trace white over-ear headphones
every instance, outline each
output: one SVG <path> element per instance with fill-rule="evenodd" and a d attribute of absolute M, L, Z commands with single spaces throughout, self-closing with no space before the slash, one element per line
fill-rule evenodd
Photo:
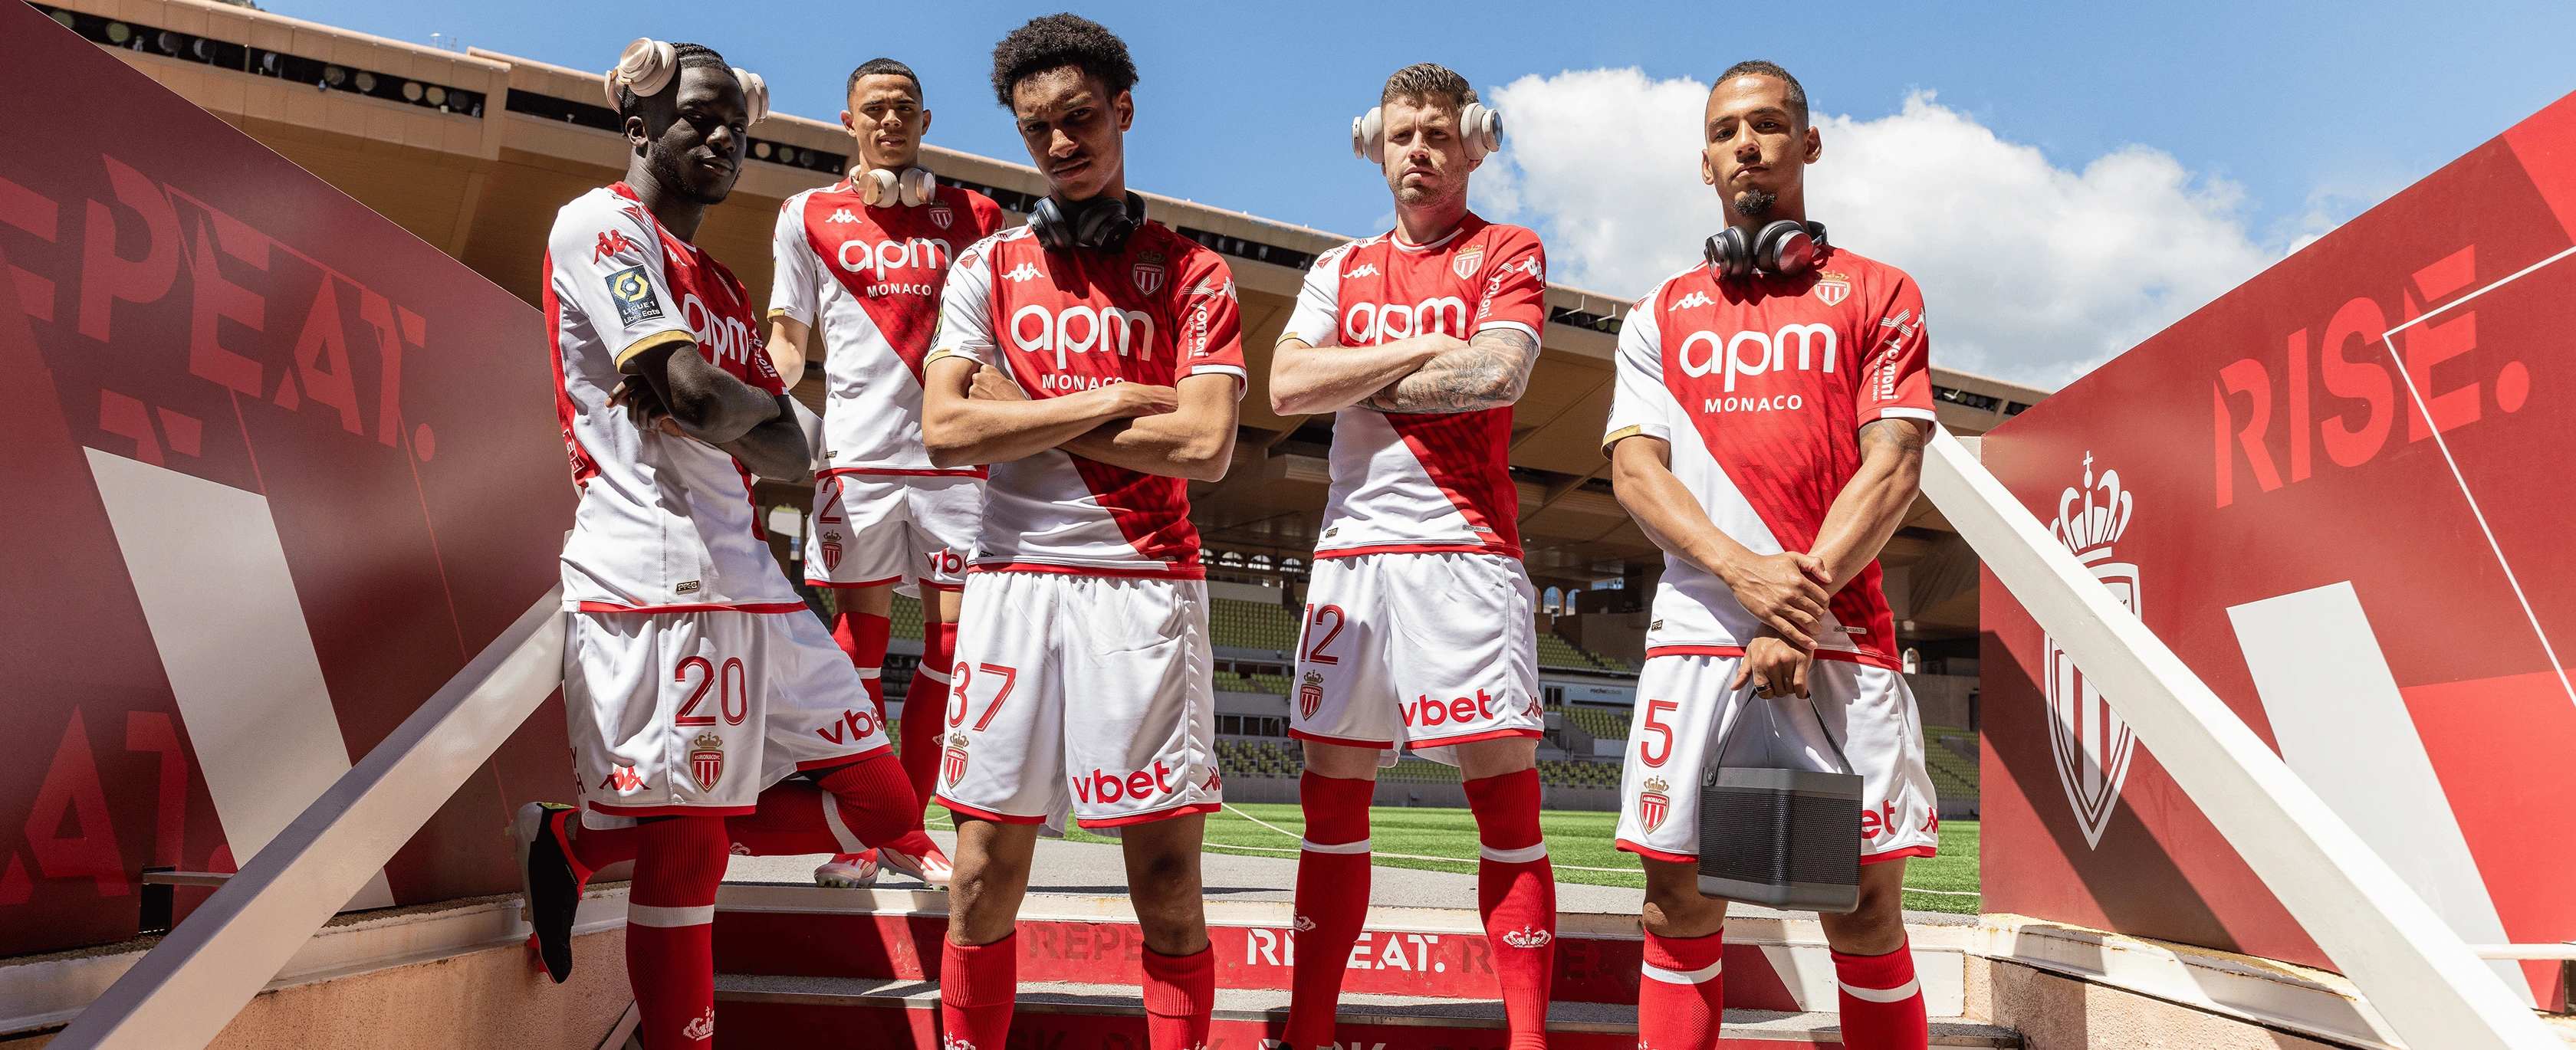
<path fill-rule="evenodd" d="M 902 169 L 899 173 L 892 169 L 861 170 L 855 166 L 849 174 L 854 187 L 861 195 L 865 204 L 872 207 L 891 207 L 898 203 L 909 208 L 929 203 L 935 198 L 936 175 L 928 169 L 916 167 Z"/>
<path fill-rule="evenodd" d="M 617 65 L 606 74 L 604 89 L 612 111 L 619 107 L 618 91 L 621 86 L 630 89 L 639 97 L 650 97 L 658 94 L 672 83 L 678 70 L 676 51 L 672 44 L 649 38 L 638 38 L 624 48 Z M 769 108 L 769 94 L 763 78 L 739 67 L 730 69 L 744 92 L 749 125 L 764 120 Z"/>
<path fill-rule="evenodd" d="M 1458 127 L 1470 160 L 1477 160 L 1499 148 L 1502 126 L 1500 112 L 1470 101 L 1459 112 Z M 1382 107 L 1372 107 L 1366 114 L 1354 120 L 1352 127 L 1352 145 L 1355 156 L 1383 166 L 1385 145 Z"/>

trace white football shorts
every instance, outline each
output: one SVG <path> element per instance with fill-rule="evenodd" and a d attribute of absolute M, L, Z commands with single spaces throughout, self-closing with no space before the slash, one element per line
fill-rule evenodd
<path fill-rule="evenodd" d="M 1741 658 L 1729 655 L 1651 655 L 1641 671 L 1622 781 L 1616 847 L 1651 859 L 1695 863 L 1699 849 L 1699 792 L 1706 761 L 1742 704 L 1773 705 L 1766 720 L 1749 724 L 1730 744 L 1724 762 L 1791 761 L 1820 772 L 1841 772 L 1829 742 L 1819 734 L 1819 717 L 1863 781 L 1862 864 L 1937 853 L 1937 797 L 1925 765 L 1923 733 L 1913 696 L 1900 675 L 1879 666 L 1823 658 L 1811 663 L 1808 682 L 1816 713 L 1810 713 L 1808 699 L 1754 697 L 1728 689 Z M 1767 725 L 1778 733 L 1776 740 L 1757 730 Z"/>
<path fill-rule="evenodd" d="M 984 479 L 966 475 L 835 473 L 818 479 L 805 559 L 806 581 L 813 586 L 857 588 L 897 584 L 899 593 L 918 597 L 921 585 L 949 591 L 962 588 L 964 571 L 981 523 Z"/>
<path fill-rule="evenodd" d="M 843 765 L 889 749 L 884 729 L 848 658 L 815 615 L 800 609 L 779 614 L 723 610 L 684 612 L 576 612 L 569 614 L 563 693 L 586 826 L 612 828 L 648 816 L 750 813 L 760 791 L 803 770 Z"/>
<path fill-rule="evenodd" d="M 1092 831 L 1220 809 L 1221 779 L 1214 752 L 1213 662 L 1204 581 L 1094 576 L 1037 571 L 981 571 L 968 575 L 953 674 L 943 721 L 937 801 L 961 815 L 1012 823 L 1042 823 L 1061 833 L 1067 812 Z"/>
<path fill-rule="evenodd" d="M 1520 560 L 1471 552 L 1392 552 L 1315 559 L 1292 685 L 1290 735 L 1297 739 L 1365 748 L 1412 748 L 1417 755 L 1455 765 L 1453 745 L 1497 738 L 1543 736 L 1544 714 L 1537 681 L 1534 592 Z"/>

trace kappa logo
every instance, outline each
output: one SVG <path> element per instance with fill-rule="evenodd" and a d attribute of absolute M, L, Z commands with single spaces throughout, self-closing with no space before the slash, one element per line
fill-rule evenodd
<path fill-rule="evenodd" d="M 621 795 L 628 794 L 641 789 L 645 786 L 643 779 L 632 766 L 614 766 L 598 787 L 598 790 L 614 792 Z"/>
<path fill-rule="evenodd" d="M 2044 636 L 2044 689 L 2049 705 L 2050 744 L 2058 778 L 2089 848 L 2097 848 L 2116 808 L 2135 747 L 2132 731 L 2052 636 Z M 2081 487 L 2063 490 L 2051 531 L 2133 615 L 2143 617 L 2137 565 L 2112 561 L 2114 544 L 2130 524 L 2134 508 L 2134 494 L 2123 490 L 2117 470 L 2094 471 L 2093 454 L 2086 452 Z"/>
<path fill-rule="evenodd" d="M 1040 271 L 1031 264 L 1025 261 L 1001 275 L 1005 278 L 1017 283 L 1024 282 L 1040 275 Z"/>
<path fill-rule="evenodd" d="M 828 223 L 858 223 L 862 221 L 846 208 L 840 208 L 824 221 Z"/>
<path fill-rule="evenodd" d="M 715 1028 L 714 1012 L 711 1007 L 706 1013 L 684 1026 L 682 1036 L 687 1039 L 695 1041 L 706 1041 L 712 1039 Z"/>
<path fill-rule="evenodd" d="M 1535 949 L 1544 947 L 1552 943 L 1554 939 L 1552 932 L 1535 928 L 1534 926 L 1525 926 L 1521 929 L 1505 932 L 1500 938 L 1507 946 L 1523 949 Z"/>
<path fill-rule="evenodd" d="M 1365 263 L 1354 269 L 1343 274 L 1344 277 L 1352 279 L 1380 275 L 1381 271 L 1374 263 Z"/>
<path fill-rule="evenodd" d="M 640 252 L 640 248 L 620 230 L 609 230 L 597 234 L 593 259 L 594 263 L 625 252 Z"/>
<path fill-rule="evenodd" d="M 1714 300 L 1704 291 L 1693 291 L 1667 308 L 1668 312 L 1688 308 L 1710 306 L 1714 304 Z"/>

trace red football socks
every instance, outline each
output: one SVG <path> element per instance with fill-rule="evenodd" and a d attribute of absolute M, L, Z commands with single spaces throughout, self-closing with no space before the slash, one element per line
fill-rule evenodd
<path fill-rule="evenodd" d="M 1480 838 L 1479 903 L 1502 996 L 1512 1050 L 1543 1050 L 1546 1044 L 1545 1028 L 1552 973 L 1556 908 L 1553 874 L 1539 825 L 1540 783 L 1536 769 L 1464 782 Z"/>
<path fill-rule="evenodd" d="M 1017 990 L 1017 962 L 1016 933 L 984 946 L 963 946 L 946 941 L 939 978 L 943 1050 L 1004 1050 Z"/>
<path fill-rule="evenodd" d="M 1351 951 L 1365 924 L 1371 878 L 1369 809 L 1374 781 L 1326 777 L 1310 771 L 1302 775 L 1299 791 L 1305 826 L 1294 895 L 1294 957 L 1290 1016 L 1282 1039 L 1291 1050 L 1306 1050 L 1333 1045 L 1338 996 Z"/>
<path fill-rule="evenodd" d="M 576 875 L 584 884 L 599 870 L 615 863 L 636 859 L 640 828 L 634 825 L 612 828 L 591 828 L 583 825 L 580 811 L 565 814 L 556 828 L 561 838 L 558 843 L 576 866 Z"/>
<path fill-rule="evenodd" d="M 833 629 L 834 639 L 850 658 L 862 677 L 866 692 L 876 707 L 880 722 L 885 716 L 881 676 L 891 632 L 891 621 L 888 617 L 843 610 L 834 618 Z"/>
<path fill-rule="evenodd" d="M 749 855 L 772 856 L 824 853 L 848 854 L 895 842 L 921 830 L 921 807 L 912 800 L 898 760 L 883 752 L 827 773 L 817 782 L 790 778 L 760 793 L 755 812 L 728 818 L 724 823 L 731 842 Z"/>
<path fill-rule="evenodd" d="M 828 818 L 837 819 L 836 836 L 855 839 L 866 846 L 845 848 L 840 852 L 856 852 L 868 846 L 891 842 L 923 827 L 923 806 L 912 792 L 899 759 L 892 752 L 880 752 L 854 764 L 837 768 L 815 779 L 821 788 L 835 797 L 838 804 Z"/>
<path fill-rule="evenodd" d="M 626 950 L 631 987 L 641 1015 L 639 1034 L 646 1045 L 658 1048 L 712 1046 L 714 1023 L 711 935 L 716 894 L 727 863 L 723 822 L 714 816 L 684 816 L 651 821 L 639 826 L 636 868 L 629 899 Z"/>
<path fill-rule="evenodd" d="M 1926 1006 L 1908 945 L 1884 955 L 1860 956 L 1832 952 L 1839 989 L 1838 996 L 1843 1043 L 1850 1050 L 1920 1050 L 1928 1044 L 1928 1022 Z"/>
<path fill-rule="evenodd" d="M 1203 1050 L 1207 1043 L 1214 996 L 1213 946 L 1185 956 L 1166 956 L 1147 947 L 1143 952 L 1144 981 L 1141 995 L 1147 1015 L 1149 1050 Z"/>
<path fill-rule="evenodd" d="M 1722 960 L 1724 945 L 1722 932 L 1695 938 L 1667 938 L 1649 931 L 1645 933 L 1644 956 L 1638 998 L 1638 1050 L 1714 1050 L 1719 1038 L 1723 997 Z"/>
<path fill-rule="evenodd" d="M 900 759 L 916 798 L 926 804 L 934 792 L 942 753 L 941 734 L 950 686 L 957 629 L 956 623 L 933 623 L 925 626 L 925 651 L 906 694 L 900 728 Z"/>

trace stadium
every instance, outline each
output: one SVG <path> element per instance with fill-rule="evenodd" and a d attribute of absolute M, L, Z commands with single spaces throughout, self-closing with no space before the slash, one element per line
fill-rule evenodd
<path fill-rule="evenodd" d="M 598 75 L 484 50 L 454 52 L 199 0 L 75 0 L 8 11 L 13 66 L 79 85 L 122 120 L 169 128 L 167 145 L 100 144 L 57 115 L 77 172 L 0 166 L 0 238 L 23 315 L 0 357 L 52 377 L 60 408 L 7 436 L 29 488 L 80 507 L 7 526 L 51 572 L 136 580 L 112 605 L 23 625 L 25 653 L 86 651 L 154 674 L 40 673 L 9 792 L 26 823 L 0 882 L 0 1046 L 627 1046 L 636 1021 L 620 966 L 626 885 L 609 869 L 581 902 L 574 981 L 554 986 L 532 966 L 502 819 L 564 779 L 552 681 L 530 662 L 569 504 L 543 379 L 491 396 L 469 376 L 544 300 L 545 230 L 563 203 L 622 174 L 626 147 Z M 2536 769 L 2576 743 L 2576 696 L 2551 645 L 2576 573 L 2530 486 L 2512 486 L 2513 437 L 2563 412 L 2563 355 L 2532 347 L 2563 308 L 2576 220 L 2576 104 L 2564 100 L 2063 393 L 1932 367 L 1941 446 L 1880 563 L 1939 806 L 1941 854 L 1909 868 L 1903 906 L 1937 1046 L 2550 1047 L 2572 1042 L 2570 848 L 2512 838 L 2501 823 L 2546 786 L 2486 771 L 2436 708 L 2483 732 L 2514 725 Z M 1350 238 L 1194 203 L 1189 186 L 1143 186 L 1150 217 L 1224 257 L 1236 280 L 1249 385 L 1226 479 L 1189 484 L 1190 519 L 1205 542 L 1225 809 L 1208 819 L 1207 880 L 1220 1039 L 1268 1040 L 1285 1012 L 1301 747 L 1287 736 L 1300 624 L 1326 497 L 1331 420 L 1269 411 L 1270 358 L 1314 259 Z M 1603 1049 L 1635 1041 L 1640 865 L 1610 842 L 1662 553 L 1614 498 L 1600 446 L 1626 300 L 1550 283 L 1539 358 L 1508 438 L 1525 565 L 1539 593 L 1540 772 L 1561 917 L 1550 1038 Z M 736 858 L 715 907 L 719 1044 L 935 1046 L 945 894 L 892 877 L 867 891 L 815 888 L 809 858 Z M 1386 1046 L 1488 1045 L 1502 1039 L 1473 899 L 1478 837 L 1457 768 L 1407 757 L 1377 777 L 1376 893 L 1342 1013 Z M 1136 926 L 1110 840 L 1080 832 L 1045 846 L 1027 910 L 1015 1046 L 1141 1039 Z M 1833 968 L 1813 916 L 1740 907 L 1728 924 L 1726 1046 L 1838 1045 Z M 774 112 L 756 125 L 740 181 L 695 238 L 754 290 L 770 286 L 770 233 L 783 200 L 842 177 L 853 144 L 832 121 Z M 923 165 L 1024 222 L 1048 186 L 1029 165 L 924 146 Z M 311 634 L 278 657 L 254 630 L 210 656 L 172 638 L 256 595 Z M 781 571 L 802 581 L 814 490 L 763 481 L 754 500 Z M 2097 492 L 2096 453 L 2157 516 L 2134 535 L 2082 525 L 2059 495 Z M 2347 568 L 2360 551 L 2415 551 L 2477 563 L 2471 594 L 2431 596 L 2397 570 Z M 898 598 L 884 682 L 889 716 L 901 720 L 925 641 L 921 603 Z M 268 563 L 196 590 L 158 582 L 257 532 Z M 2179 567 L 2216 542 L 2268 559 L 2277 577 L 2216 586 Z M 467 483 L 562 504 L 548 527 L 507 524 Z M 2466 677 L 2427 670 L 2432 649 L 2494 638 L 2495 665 Z M 2366 450 L 2323 400 L 2361 397 L 2359 370 L 2379 384 Z M 2430 640 L 2397 636 L 2406 602 L 2437 604 L 2461 624 Z M 2190 420 L 2173 442 L 2106 434 L 2112 416 Z M 2423 494 L 2421 520 L 2352 525 L 2392 490 Z M 373 805 L 403 834 L 362 842 L 335 818 Z M 446 608 L 426 626 L 384 611 L 384 592 Z M 305 337 L 325 308 L 368 337 Z M 819 413 L 825 385 L 817 367 L 791 393 Z M 295 688 L 218 666 L 288 667 Z M 255 357 L 289 364 L 294 383 L 263 384 Z M 132 351 L 113 369 L 73 347 Z M 827 618 L 834 593 L 798 585 Z"/>

